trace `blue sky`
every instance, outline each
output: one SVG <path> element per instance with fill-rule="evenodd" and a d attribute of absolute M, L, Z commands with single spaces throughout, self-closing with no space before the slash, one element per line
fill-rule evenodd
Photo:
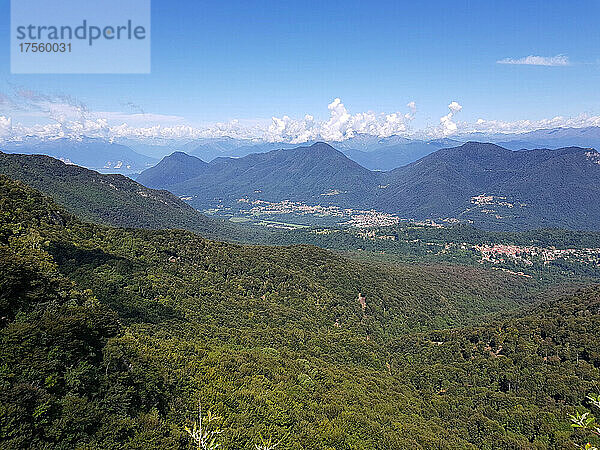
<path fill-rule="evenodd" d="M 301 118 L 307 113 L 322 121 L 329 117 L 327 105 L 339 97 L 350 114 L 371 111 L 379 113 L 407 112 L 406 103 L 414 101 L 418 107 L 410 128 L 437 126 L 453 100 L 463 107 L 454 120 L 473 122 L 480 118 L 499 121 L 538 120 L 557 116 L 600 115 L 600 62 L 597 22 L 600 12 L 599 1 L 477 1 L 283 2 L 217 2 L 152 0 L 152 73 L 148 75 L 10 75 L 9 52 L 9 1 L 3 0 L 0 15 L 0 39 L 5 42 L 0 57 L 0 91 L 9 96 L 16 86 L 49 95 L 66 94 L 95 111 L 135 113 L 137 104 L 145 113 L 182 117 L 181 122 L 195 126 L 237 119 L 245 121 L 269 121 L 272 116 Z M 550 58 L 561 54 L 570 64 L 562 66 L 548 66 L 496 63 L 504 58 L 519 59 L 532 55 Z M 0 109 L 0 116 L 27 121 L 21 112 Z"/>

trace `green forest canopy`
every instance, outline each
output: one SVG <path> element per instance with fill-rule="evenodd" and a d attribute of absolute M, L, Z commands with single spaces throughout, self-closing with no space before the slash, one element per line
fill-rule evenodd
<path fill-rule="evenodd" d="M 5 448 L 188 448 L 192 445 L 183 428 L 193 421 L 198 401 L 222 418 L 220 438 L 224 448 L 253 448 L 260 436 L 272 436 L 284 449 L 485 448 L 571 448 L 578 436 L 572 436 L 567 415 L 579 407 L 600 379 L 600 290 L 594 287 L 560 299 L 531 280 L 483 269 L 448 265 L 397 266 L 359 262 L 310 246 L 276 247 L 244 246 L 210 241 L 186 231 L 111 228 L 82 222 L 36 191 L 3 175 L 0 179 L 0 355 L 0 438 Z M 358 299 L 359 292 L 366 298 L 364 310 Z"/>

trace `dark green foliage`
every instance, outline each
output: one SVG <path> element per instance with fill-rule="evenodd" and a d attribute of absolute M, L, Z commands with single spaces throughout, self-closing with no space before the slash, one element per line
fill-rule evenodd
<path fill-rule="evenodd" d="M 2 216 L 0 227 L 0 317 L 0 439 L 3 448 L 73 448 L 85 444 L 93 448 L 119 448 L 136 437 L 153 408 L 165 406 L 165 390 L 149 384 L 139 389 L 123 355 L 109 353 L 108 341 L 123 332 L 117 315 L 97 300 L 90 291 L 77 289 L 71 281 L 61 275 L 49 254 L 44 249 L 49 244 L 38 231 L 45 229 L 58 229 L 75 223 L 70 216 L 45 198 L 24 186 L 1 178 L 0 201 Z M 161 437 L 161 443 L 171 444 L 168 431 L 160 420 L 152 434 Z M 118 428 L 121 433 L 117 441 L 106 440 L 103 436 L 115 434 Z M 116 405 L 114 412 L 110 405 Z"/>
<path fill-rule="evenodd" d="M 400 261 L 404 263 L 444 263 L 503 268 L 533 276 L 540 281 L 552 283 L 565 280 L 580 281 L 600 280 L 600 267 L 597 256 L 588 259 L 585 249 L 600 249 L 600 232 L 571 231 L 558 229 L 545 229 L 532 231 L 510 232 L 497 232 L 480 230 L 469 225 L 457 225 L 440 228 L 429 226 L 419 226 L 409 223 L 394 226 L 357 229 L 352 227 L 340 228 L 307 228 L 284 232 L 272 233 L 267 236 L 269 243 L 283 245 L 298 244 L 302 243 L 346 252 L 364 260 Z M 537 248 L 534 253 L 540 253 L 540 249 L 547 250 L 549 255 L 553 249 L 582 250 L 578 256 L 548 260 L 539 255 L 525 255 L 526 262 L 513 259 L 493 263 L 482 261 L 482 254 L 475 246 L 501 245 Z"/>
<path fill-rule="evenodd" d="M 554 299 L 548 290 L 543 304 L 533 303 L 543 292 L 535 281 L 485 269 L 445 265 L 399 266 L 359 262 L 311 246 L 251 247 L 210 241 L 188 232 L 120 229 L 80 222 L 44 196 L 22 184 L 0 176 L 0 259 L 2 266 L 0 344 L 0 439 L 3 448 L 191 448 L 184 426 L 192 423 L 198 402 L 223 418 L 220 438 L 224 448 L 253 448 L 260 436 L 271 436 L 284 449 L 413 449 L 572 448 L 568 416 L 600 379 L 600 290 L 581 291 L 574 297 Z M 358 300 L 359 291 L 366 297 L 364 311 Z"/>

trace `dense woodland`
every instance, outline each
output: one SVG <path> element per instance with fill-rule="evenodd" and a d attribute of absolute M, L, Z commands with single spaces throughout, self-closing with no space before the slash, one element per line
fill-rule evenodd
<path fill-rule="evenodd" d="M 185 427 L 194 423 L 198 404 L 221 418 L 208 424 L 221 432 L 217 438 L 225 449 L 252 448 L 263 438 L 271 438 L 283 449 L 321 448 L 326 449 L 481 449 L 570 449 L 590 438 L 581 432 L 573 433 L 568 415 L 586 407 L 586 394 L 597 391 L 600 374 L 600 289 L 591 287 L 566 294 L 568 288 L 482 268 L 444 264 L 391 264 L 361 261 L 310 246 L 273 247 L 247 246 L 211 241 L 186 231 L 113 228 L 81 221 L 48 198 L 20 182 L 0 176 L 0 440 L 3 448 L 194 448 Z"/>
<path fill-rule="evenodd" d="M 123 175 L 107 175 L 43 155 L 32 155 L 10 154 L 0 152 L 0 173 L 23 182 L 51 197 L 72 213 L 85 220 L 107 225 L 154 229 L 168 228 L 185 229 L 201 233 L 204 236 L 222 240 L 255 241 L 262 238 L 266 233 L 259 229 L 243 228 L 222 220 L 210 218 L 200 213 L 168 191 L 149 189 Z"/>
<path fill-rule="evenodd" d="M 600 232 L 581 232 L 557 229 L 515 232 L 497 232 L 483 231 L 468 225 L 461 224 L 439 228 L 427 225 L 417 225 L 410 222 L 394 226 L 374 227 L 364 230 L 348 227 L 334 227 L 328 228 L 316 227 L 297 229 L 292 231 L 267 234 L 265 241 L 274 244 L 284 245 L 297 244 L 309 244 L 350 254 L 360 259 L 402 262 L 403 263 L 446 263 L 480 267 L 500 267 L 523 272 L 541 281 L 549 283 L 578 280 L 587 283 L 600 280 L 600 266 L 597 260 L 572 258 L 547 261 L 539 257 L 530 259 L 532 264 L 508 260 L 501 264 L 481 263 L 481 253 L 472 247 L 480 245 L 506 245 L 552 249 L 600 249 Z"/>

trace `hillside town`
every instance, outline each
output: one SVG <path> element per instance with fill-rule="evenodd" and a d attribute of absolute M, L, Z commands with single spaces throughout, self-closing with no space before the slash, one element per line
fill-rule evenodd
<path fill-rule="evenodd" d="M 562 259 L 595 264 L 600 264 L 600 248 L 589 248 L 577 249 L 573 248 L 561 249 L 553 247 L 545 248 L 534 246 L 523 246 L 499 244 L 492 244 L 488 245 L 476 245 L 471 247 L 478 251 L 481 255 L 480 262 L 489 262 L 495 264 L 507 262 L 517 262 L 526 265 L 532 265 L 537 262 L 547 265 L 554 261 Z"/>
<path fill-rule="evenodd" d="M 271 202 L 263 200 L 250 200 L 246 198 L 242 198 L 237 200 L 241 207 L 239 212 L 250 216 L 275 215 L 284 215 L 313 216 L 316 218 L 334 218 L 337 224 L 357 227 L 361 228 L 380 227 L 396 225 L 402 221 L 398 216 L 373 210 L 360 210 L 348 208 L 342 208 L 338 206 L 308 205 L 302 202 L 296 202 L 288 200 L 284 200 L 279 202 Z M 323 195 L 335 195 L 332 192 Z M 247 204 L 246 208 L 242 207 Z"/>
<path fill-rule="evenodd" d="M 426 254 L 430 256 L 446 259 L 464 258 L 477 263 L 513 273 L 522 276 L 526 276 L 525 270 L 533 271 L 547 267 L 586 267 L 596 272 L 600 267 L 600 248 L 596 247 L 568 248 L 558 248 L 554 246 L 526 245 L 518 245 L 502 243 L 493 243 L 478 244 L 452 241 L 442 242 L 417 234 L 408 238 L 406 232 L 415 227 L 421 227 L 424 233 L 428 229 L 440 226 L 439 224 L 423 222 L 411 222 L 404 227 L 400 225 L 395 227 L 352 230 L 345 230 L 363 240 L 370 241 L 391 241 L 395 243 L 387 246 L 385 252 L 394 252 L 396 247 L 405 253 Z M 516 271 L 509 270 L 516 267 L 521 269 Z"/>

